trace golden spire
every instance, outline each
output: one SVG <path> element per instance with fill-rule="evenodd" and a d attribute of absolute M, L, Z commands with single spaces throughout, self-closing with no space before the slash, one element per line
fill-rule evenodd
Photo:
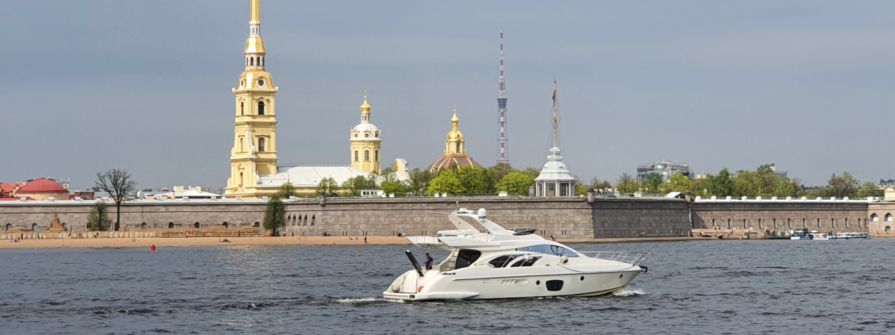
<path fill-rule="evenodd" d="M 459 128 L 459 119 L 457 115 L 456 105 L 453 110 L 453 115 L 451 119 L 451 130 L 448 132 L 446 140 L 446 151 L 449 153 L 463 153 L 465 150 L 461 147 L 463 147 L 463 135 Z"/>
<path fill-rule="evenodd" d="M 261 23 L 260 12 L 260 0 L 251 0 L 251 9 L 250 24 L 259 24 Z"/>
<path fill-rule="evenodd" d="M 264 43 L 260 33 L 261 20 L 260 19 L 260 0 L 251 0 L 250 19 L 249 26 L 250 24 L 250 35 L 246 41 L 246 47 L 244 53 L 247 54 L 264 54 L 265 50 Z M 247 66 L 251 64 L 247 62 Z"/>

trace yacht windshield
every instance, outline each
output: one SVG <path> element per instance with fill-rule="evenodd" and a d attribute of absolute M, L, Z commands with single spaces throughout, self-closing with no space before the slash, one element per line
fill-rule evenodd
<path fill-rule="evenodd" d="M 462 249 L 458 252 L 457 259 L 455 269 L 459 269 L 467 267 L 473 263 L 481 256 L 481 252 L 474 250 L 466 249 Z"/>
<path fill-rule="evenodd" d="M 526 247 L 518 248 L 517 251 L 525 251 L 537 253 L 557 255 L 558 256 L 566 256 L 570 258 L 574 257 L 578 257 L 578 254 L 573 250 L 556 245 L 544 244 L 539 245 L 535 245 Z"/>

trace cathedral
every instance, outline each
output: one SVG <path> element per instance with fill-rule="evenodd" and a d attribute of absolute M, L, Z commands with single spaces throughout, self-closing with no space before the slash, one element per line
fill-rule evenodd
<path fill-rule="evenodd" d="M 462 133 L 459 128 L 459 118 L 455 107 L 451 121 L 451 128 L 446 136 L 444 149 L 442 157 L 431 164 L 428 169 L 431 173 L 436 173 L 441 170 L 446 169 L 465 167 L 482 167 L 472 159 L 466 150 L 465 141 Z"/>
<path fill-rule="evenodd" d="M 331 178 L 339 185 L 356 176 L 366 176 L 381 173 L 382 134 L 379 128 L 371 122 L 372 107 L 365 96 L 360 108 L 360 123 L 351 129 L 349 136 L 350 150 L 349 155 L 350 165 L 278 166 L 277 143 L 277 116 L 276 94 L 278 90 L 266 68 L 266 50 L 261 34 L 260 0 L 250 0 L 250 32 L 244 51 L 245 67 L 233 92 L 235 96 L 235 118 L 233 144 L 230 156 L 231 169 L 224 195 L 229 198 L 257 199 L 269 197 L 275 194 L 284 183 L 291 183 L 298 194 L 315 196 L 317 187 L 324 178 Z"/>

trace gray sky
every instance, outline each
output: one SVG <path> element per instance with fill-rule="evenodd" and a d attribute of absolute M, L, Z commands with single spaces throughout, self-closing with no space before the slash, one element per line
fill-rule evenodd
<path fill-rule="evenodd" d="M 373 106 L 373 122 L 384 130 L 383 159 L 406 158 L 413 167 L 424 167 L 440 156 L 453 105 L 457 105 L 469 152 L 481 163 L 492 166 L 496 158 L 497 31 L 505 31 L 509 111 L 510 161 L 515 167 L 542 166 L 549 140 L 551 81 L 559 80 L 561 108 L 561 145 L 570 168 L 584 181 L 594 177 L 613 179 L 641 164 L 662 159 L 689 163 L 695 172 L 715 172 L 721 168 L 750 169 L 769 161 L 809 184 L 822 184 L 833 173 L 848 169 L 863 181 L 895 176 L 895 158 L 889 145 L 895 98 L 895 1 L 437 1 L 321 1 L 263 0 L 263 28 L 269 68 L 278 87 L 279 164 L 348 163 L 348 130 L 359 121 L 358 105 L 366 88 Z M 15 181 L 41 176 L 71 179 L 74 187 L 91 186 L 95 172 L 118 166 L 132 172 L 143 188 L 195 183 L 222 188 L 229 173 L 234 101 L 231 91 L 242 69 L 242 51 L 248 31 L 248 0 L 164 0 L 142 1 L 98 0 L 5 1 L 0 12 L 0 134 L 5 140 L 0 180 Z"/>

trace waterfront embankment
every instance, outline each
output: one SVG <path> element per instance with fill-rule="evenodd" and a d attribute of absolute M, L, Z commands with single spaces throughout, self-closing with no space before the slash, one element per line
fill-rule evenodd
<path fill-rule="evenodd" d="M 301 237 L 228 237 L 224 238 L 216 237 L 166 238 L 100 238 L 78 239 L 26 239 L 15 242 L 8 240 L 0 241 L 0 249 L 45 249 L 68 248 L 148 248 L 154 245 L 160 248 L 167 247 L 236 247 L 259 246 L 352 246 L 375 245 L 408 245 L 411 243 L 404 237 L 394 237 L 369 236 L 366 240 L 362 237 L 331 236 L 327 237 L 319 236 Z M 616 243 L 639 242 L 661 242 L 703 240 L 695 238 L 672 238 L 654 238 L 606 238 L 557 240 L 564 243 Z"/>

